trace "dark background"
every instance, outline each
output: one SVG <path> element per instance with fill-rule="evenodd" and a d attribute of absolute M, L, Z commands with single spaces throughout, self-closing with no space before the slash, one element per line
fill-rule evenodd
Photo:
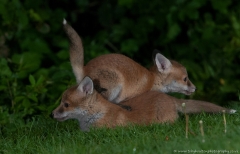
<path fill-rule="evenodd" d="M 120 53 L 130 57 L 144 66 L 149 67 L 152 62 L 151 54 L 154 49 L 159 49 L 167 58 L 175 60 L 183 64 L 187 68 L 191 81 L 197 86 L 197 91 L 192 96 L 185 96 L 181 94 L 173 94 L 179 98 L 198 99 L 212 102 L 224 106 L 228 106 L 239 100 L 240 71 L 239 67 L 240 59 L 240 0 L 226 0 L 222 1 L 216 0 L 153 0 L 149 1 L 143 0 L 65 0 L 0 0 L 0 101 L 0 124 L 8 124 L 13 119 L 27 119 L 35 115 L 48 115 L 58 105 L 63 91 L 69 86 L 75 83 L 69 60 L 68 49 L 68 40 L 62 29 L 62 21 L 64 17 L 73 26 L 82 38 L 85 51 L 85 63 L 96 56 L 108 53 Z"/>

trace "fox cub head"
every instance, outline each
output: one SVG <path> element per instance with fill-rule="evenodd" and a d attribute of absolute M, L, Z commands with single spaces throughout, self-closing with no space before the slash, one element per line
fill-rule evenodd
<path fill-rule="evenodd" d="M 68 89 L 63 93 L 61 103 L 52 113 L 53 118 L 54 118 L 59 121 L 64 121 L 68 119 L 76 119 L 79 121 L 80 127 L 83 130 L 88 130 L 90 125 L 91 124 L 101 117 L 101 114 L 93 103 L 96 102 L 96 93 L 94 90 L 93 82 L 89 77 L 85 77 L 80 83 L 78 86 L 73 86 Z"/>
<path fill-rule="evenodd" d="M 182 93 L 186 95 L 189 95 L 195 92 L 196 87 L 195 87 L 189 79 L 188 76 L 186 69 L 186 68 L 179 63 L 175 61 L 169 60 L 161 54 L 160 54 L 158 50 L 154 50 L 154 60 L 155 64 L 150 70 L 156 73 L 156 77 L 154 85 L 155 86 L 154 89 L 161 89 L 162 92 L 166 93 L 171 92 L 175 92 Z M 163 85 L 163 89 L 158 87 L 162 87 Z M 161 80 L 158 79 L 159 77 Z"/>

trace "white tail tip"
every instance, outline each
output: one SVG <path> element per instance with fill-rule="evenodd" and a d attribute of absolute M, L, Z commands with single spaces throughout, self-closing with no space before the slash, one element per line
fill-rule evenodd
<path fill-rule="evenodd" d="M 232 109 L 228 112 L 231 114 L 233 114 L 237 112 L 237 110 Z"/>
<path fill-rule="evenodd" d="M 64 17 L 63 22 L 63 24 L 66 25 L 67 23 L 66 19 Z"/>

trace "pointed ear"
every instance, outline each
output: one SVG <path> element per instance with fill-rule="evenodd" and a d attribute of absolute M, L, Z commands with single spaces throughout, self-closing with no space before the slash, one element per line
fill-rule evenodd
<path fill-rule="evenodd" d="M 157 67 L 160 73 L 161 72 L 166 72 L 170 70 L 172 64 L 171 63 L 168 59 L 161 54 L 159 53 L 157 53 L 155 57 L 155 62 Z"/>
<path fill-rule="evenodd" d="M 94 87 L 92 79 L 90 77 L 86 76 L 80 83 L 77 89 L 82 92 L 86 94 L 86 95 L 94 93 L 93 92 Z"/>

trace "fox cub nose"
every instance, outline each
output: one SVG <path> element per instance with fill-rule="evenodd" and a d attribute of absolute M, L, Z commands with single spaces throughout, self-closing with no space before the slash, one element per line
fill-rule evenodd
<path fill-rule="evenodd" d="M 193 91 L 196 91 L 197 87 L 196 89 L 196 86 L 194 86 L 192 87 Z"/>
<path fill-rule="evenodd" d="M 54 113 L 53 112 L 48 115 L 52 118 L 54 118 Z"/>
<path fill-rule="evenodd" d="M 191 92 L 195 92 L 196 91 L 196 87 L 192 87 L 190 90 Z"/>

